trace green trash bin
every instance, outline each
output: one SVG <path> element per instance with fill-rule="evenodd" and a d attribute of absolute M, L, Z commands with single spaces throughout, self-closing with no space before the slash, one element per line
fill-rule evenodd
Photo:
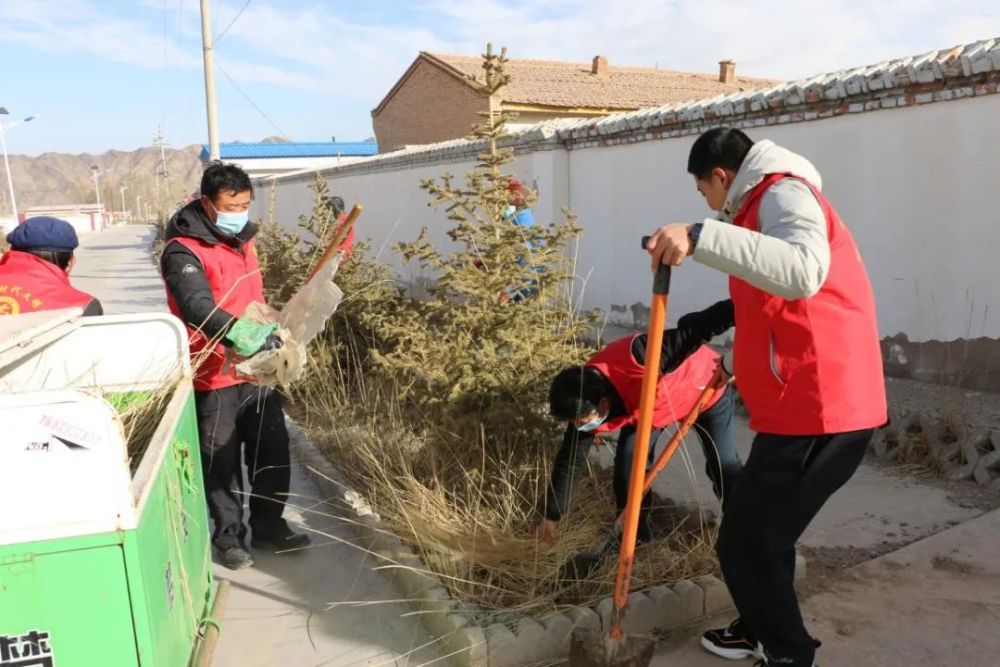
<path fill-rule="evenodd" d="M 200 661 L 201 638 L 217 624 L 210 546 L 185 328 L 170 315 L 154 314 L 82 318 L 77 309 L 0 318 L 0 420 L 5 434 L 0 445 L 0 626 L 0 667 L 181 667 Z M 121 412 L 153 397 L 158 398 L 144 442 L 127 442 Z"/>

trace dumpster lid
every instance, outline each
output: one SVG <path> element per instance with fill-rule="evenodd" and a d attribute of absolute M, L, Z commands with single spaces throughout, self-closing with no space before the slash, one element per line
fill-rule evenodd
<path fill-rule="evenodd" d="M 7 509 L 0 513 L 0 545 L 13 544 L 126 530 L 135 527 L 136 519 L 126 447 L 116 411 L 104 399 L 70 389 L 0 395 L 0 421 L 4 426 L 4 437 L 0 445 L 0 505 Z"/>
<path fill-rule="evenodd" d="M 84 311 L 79 307 L 35 312 L 12 317 L 0 317 L 0 369 L 5 367 L 77 329 L 80 325 L 79 318 Z"/>

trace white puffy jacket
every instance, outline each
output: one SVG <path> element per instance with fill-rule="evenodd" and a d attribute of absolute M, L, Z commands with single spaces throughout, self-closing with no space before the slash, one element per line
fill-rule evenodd
<path fill-rule="evenodd" d="M 820 174 L 808 160 L 765 139 L 753 145 L 734 180 L 719 218 L 705 220 L 693 257 L 696 261 L 739 278 L 764 291 L 791 300 L 808 297 L 817 293 L 826 279 L 831 263 L 826 221 L 819 203 L 809 188 L 797 180 L 787 179 L 772 185 L 762 197 L 759 213 L 759 233 L 730 224 L 751 191 L 770 173 L 789 173 L 804 179 L 819 189 L 822 184 Z"/>

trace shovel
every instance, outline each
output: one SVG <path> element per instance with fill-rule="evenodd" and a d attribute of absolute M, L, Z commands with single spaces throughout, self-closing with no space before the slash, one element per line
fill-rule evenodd
<path fill-rule="evenodd" d="M 648 667 L 655 648 L 655 640 L 647 636 L 627 635 L 622 632 L 622 622 L 628 600 L 643 491 L 646 486 L 645 463 L 648 456 L 663 333 L 666 316 L 671 270 L 669 266 L 660 265 L 654 278 L 652 304 L 649 322 L 646 357 L 642 384 L 636 447 L 633 456 L 628 499 L 624 514 L 624 530 L 620 549 L 615 587 L 611 626 L 607 633 L 579 628 L 574 631 L 571 638 L 569 662 L 574 667 Z M 646 248 L 649 237 L 643 237 L 641 247 Z"/>

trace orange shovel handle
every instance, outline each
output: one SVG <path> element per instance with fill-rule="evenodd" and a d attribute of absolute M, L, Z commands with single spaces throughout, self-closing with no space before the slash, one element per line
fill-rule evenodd
<path fill-rule="evenodd" d="M 653 416 L 659 373 L 660 358 L 668 301 L 670 277 L 670 266 L 660 266 L 654 280 L 653 297 L 650 315 L 637 430 L 637 441 L 633 454 L 628 499 L 624 515 L 624 527 L 614 593 L 615 612 L 610 635 L 614 640 L 622 637 L 621 622 L 629 595 L 631 574 L 634 562 L 635 546 L 645 479 L 645 466 L 649 450 Z M 644 237 L 643 248 L 647 241 Z"/>

